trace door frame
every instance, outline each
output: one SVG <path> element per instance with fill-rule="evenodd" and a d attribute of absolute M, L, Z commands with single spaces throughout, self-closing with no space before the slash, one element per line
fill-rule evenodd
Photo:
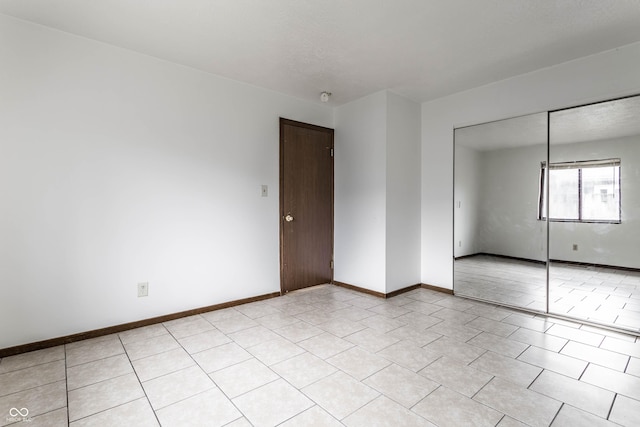
<path fill-rule="evenodd" d="M 331 141 L 332 159 L 335 159 L 333 155 L 335 135 L 334 129 L 306 123 L 292 120 L 281 117 L 279 119 L 279 239 L 280 271 L 280 294 L 283 295 L 287 292 L 284 286 L 284 230 L 283 225 L 285 213 L 284 210 L 284 127 L 286 125 L 328 133 L 331 137 Z M 332 160 L 331 167 L 331 217 L 330 221 L 331 225 L 331 276 L 330 283 L 334 284 L 334 266 L 333 262 L 334 258 L 335 242 L 334 234 L 335 226 L 334 220 L 335 212 L 335 160 Z"/>

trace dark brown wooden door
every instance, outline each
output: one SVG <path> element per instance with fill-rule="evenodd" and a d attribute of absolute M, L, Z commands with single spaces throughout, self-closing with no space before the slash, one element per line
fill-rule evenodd
<path fill-rule="evenodd" d="M 325 283 L 331 283 L 333 276 L 332 260 L 333 254 L 333 142 L 334 130 L 293 121 L 280 118 L 280 175 L 281 289 L 283 293 L 293 290 Z"/>

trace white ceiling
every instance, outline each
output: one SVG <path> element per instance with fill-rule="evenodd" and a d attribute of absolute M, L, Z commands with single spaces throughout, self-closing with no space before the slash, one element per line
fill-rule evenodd
<path fill-rule="evenodd" d="M 304 99 L 319 101 L 319 92 L 326 90 L 333 93 L 331 104 L 338 105 L 383 89 L 389 89 L 418 101 L 425 101 L 592 54 L 640 41 L 640 1 L 634 0 L 229 0 L 0 0 L 1 13 L 174 62 Z"/>
<path fill-rule="evenodd" d="M 592 141 L 604 141 L 612 139 L 640 135 L 640 96 L 626 98 L 593 104 L 552 112 L 549 116 L 549 140 L 552 145 Z M 455 144 L 481 151 L 537 145 L 547 143 L 547 112 L 538 113 L 455 129 Z"/>
<path fill-rule="evenodd" d="M 640 96 L 627 98 L 594 104 L 553 112 L 550 116 L 550 140 L 552 144 L 605 140 L 640 135 Z"/>
<path fill-rule="evenodd" d="M 488 151 L 498 149 L 538 145 L 547 143 L 547 112 L 538 113 L 460 128 L 455 130 L 455 142 L 456 146 L 463 146 L 479 151 Z"/>

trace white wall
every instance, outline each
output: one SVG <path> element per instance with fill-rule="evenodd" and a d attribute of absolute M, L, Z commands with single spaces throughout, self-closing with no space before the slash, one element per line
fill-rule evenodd
<path fill-rule="evenodd" d="M 559 162 L 616 158 L 620 158 L 622 215 L 620 224 L 572 223 L 550 222 L 549 258 L 553 259 L 636 268 L 640 268 L 640 258 L 638 252 L 640 237 L 640 136 L 635 136 L 611 140 L 564 144 L 552 144 L 550 148 L 550 162 Z M 578 244 L 578 251 L 573 251 L 573 244 Z"/>
<path fill-rule="evenodd" d="M 389 92 L 387 96 L 387 161 L 386 184 L 387 191 L 386 202 L 386 260 L 387 264 L 386 279 L 386 293 L 420 283 L 420 131 L 420 105 L 396 94 Z"/>
<path fill-rule="evenodd" d="M 334 168 L 335 172 L 334 253 L 334 280 L 384 293 L 386 272 L 386 204 L 387 182 L 386 178 L 387 92 L 380 92 L 335 108 L 335 153 Z"/>
<path fill-rule="evenodd" d="M 335 261 L 334 280 L 384 293 L 420 283 L 420 105 L 393 93 L 383 91 L 335 108 Z"/>
<path fill-rule="evenodd" d="M 535 260 L 546 261 L 546 223 L 537 219 L 538 207 L 540 162 L 546 161 L 546 145 L 541 145 L 480 151 L 460 146 L 456 147 L 454 227 L 455 227 L 454 250 L 455 257 L 479 253 L 487 253 Z M 461 207 L 457 207 L 457 201 L 462 202 Z"/>
<path fill-rule="evenodd" d="M 421 254 L 422 282 L 450 289 L 453 284 L 453 217 L 452 213 L 453 197 L 453 128 L 462 126 L 601 100 L 640 92 L 640 42 L 627 46 L 562 64 L 422 104 L 422 243 Z"/>
<path fill-rule="evenodd" d="M 547 227 L 546 222 L 537 219 L 538 210 L 540 163 L 546 160 L 548 147 L 544 144 L 517 148 L 507 148 L 481 152 L 480 158 L 480 178 L 478 202 L 478 252 L 508 256 L 533 260 L 546 261 L 546 237 Z"/>
<path fill-rule="evenodd" d="M 480 152 L 471 148 L 458 145 L 455 148 L 455 171 L 454 190 L 455 200 L 453 209 L 454 215 L 454 256 L 458 257 L 480 253 L 478 230 L 479 224 L 478 214 L 480 190 Z"/>
<path fill-rule="evenodd" d="M 330 127 L 334 126 L 331 107 L 309 103 L 89 40 L 0 16 L 0 302 L 0 348 L 46 339 L 271 292 L 279 292 L 278 178 L 279 116 Z M 149 281 L 150 296 L 137 299 L 136 284 Z M 269 184 L 269 198 L 260 198 L 260 184 Z M 371 133 L 384 136 L 379 128 Z M 372 262 L 362 253 L 363 262 Z"/>

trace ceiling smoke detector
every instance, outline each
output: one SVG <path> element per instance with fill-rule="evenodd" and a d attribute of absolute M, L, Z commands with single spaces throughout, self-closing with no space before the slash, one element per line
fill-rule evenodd
<path fill-rule="evenodd" d="M 320 94 L 320 98 L 321 102 L 325 103 L 329 101 L 329 97 L 332 95 L 331 92 L 324 91 Z"/>

